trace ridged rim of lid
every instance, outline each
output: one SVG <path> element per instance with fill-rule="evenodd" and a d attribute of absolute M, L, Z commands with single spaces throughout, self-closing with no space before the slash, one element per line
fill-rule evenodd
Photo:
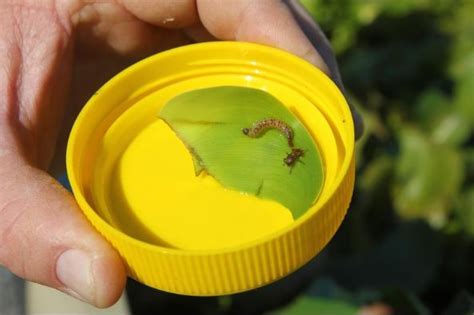
<path fill-rule="evenodd" d="M 112 227 L 95 212 L 87 201 L 76 173 L 77 141 L 91 111 L 97 104 L 97 98 L 92 97 L 78 116 L 70 135 L 66 155 L 67 171 L 73 192 L 81 209 L 92 224 L 117 250 L 126 263 L 130 276 L 145 284 L 158 289 L 179 294 L 202 296 L 231 294 L 256 288 L 277 280 L 296 270 L 316 255 L 330 240 L 343 220 L 352 196 L 355 172 L 354 149 L 354 128 L 349 107 L 341 93 L 331 79 L 311 64 L 285 51 L 256 44 L 237 42 L 210 42 L 181 47 L 154 55 L 135 64 L 115 76 L 100 89 L 101 93 L 113 90 L 115 85 L 137 71 L 142 71 L 152 64 L 192 55 L 198 52 L 206 52 L 221 59 L 222 53 L 242 58 L 250 52 L 261 57 L 257 62 L 266 63 L 272 67 L 291 69 L 292 79 L 306 88 L 310 87 L 328 100 L 327 120 L 335 133 L 339 145 L 344 147 L 344 154 L 337 174 L 327 192 L 321 195 L 316 205 L 289 226 L 258 240 L 235 247 L 218 250 L 191 251 L 167 248 L 146 243 L 131 237 Z"/>

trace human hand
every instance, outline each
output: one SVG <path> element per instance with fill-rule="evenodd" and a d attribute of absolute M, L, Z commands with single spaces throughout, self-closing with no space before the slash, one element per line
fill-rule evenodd
<path fill-rule="evenodd" d="M 64 133 L 78 108 L 92 92 L 120 69 L 137 59 L 157 51 L 192 42 L 219 39 L 257 42 L 285 49 L 304 58 L 337 79 L 335 63 L 325 61 L 301 30 L 287 6 L 281 2 L 272 0 L 240 0 L 230 1 L 208 0 L 145 0 L 90 0 L 5 0 L 0 3 L 0 117 L 0 247 L 0 263 L 19 276 L 60 290 L 99 307 L 109 306 L 117 300 L 125 284 L 125 269 L 119 255 L 89 224 L 78 208 L 72 196 L 48 175 L 55 155 L 64 159 L 60 149 L 65 143 Z M 327 43 L 322 40 L 318 50 L 327 51 Z"/>

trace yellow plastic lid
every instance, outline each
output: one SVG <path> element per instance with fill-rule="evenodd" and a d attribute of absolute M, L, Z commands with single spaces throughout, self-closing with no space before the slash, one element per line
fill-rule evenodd
<path fill-rule="evenodd" d="M 354 128 L 349 108 L 342 94 L 328 77 L 308 62 L 281 50 L 255 44 L 236 42 L 212 42 L 186 46 L 160 53 L 141 61 L 118 74 L 93 95 L 76 120 L 69 139 L 67 151 L 67 171 L 73 192 L 81 209 L 93 225 L 117 250 L 125 262 L 130 276 L 146 285 L 173 293 L 202 296 L 231 294 L 256 288 L 277 280 L 293 272 L 314 257 L 330 240 L 342 221 L 349 205 L 354 185 Z M 157 115 L 162 107 L 172 98 L 187 91 L 218 86 L 239 86 L 263 90 L 277 98 L 299 118 L 311 135 L 320 151 L 324 170 L 323 187 L 314 205 L 295 221 L 289 210 L 276 202 L 242 194 L 222 187 L 210 175 L 195 176 L 190 152 L 173 132 Z"/>

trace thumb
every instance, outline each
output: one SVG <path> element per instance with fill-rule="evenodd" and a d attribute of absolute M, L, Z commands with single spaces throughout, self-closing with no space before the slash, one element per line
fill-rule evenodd
<path fill-rule="evenodd" d="M 119 297 L 125 284 L 125 271 L 120 258 L 113 248 L 97 234 L 81 213 L 71 195 L 43 171 L 33 168 L 15 154 L 7 156 L 0 157 L 0 175 L 2 179 L 0 183 L 0 264 L 5 266 L 20 277 L 52 287 L 99 307 L 111 306 Z"/>

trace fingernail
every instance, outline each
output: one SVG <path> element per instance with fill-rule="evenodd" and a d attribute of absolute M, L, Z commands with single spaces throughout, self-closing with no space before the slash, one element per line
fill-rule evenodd
<path fill-rule="evenodd" d="M 93 274 L 93 257 L 85 251 L 76 249 L 70 249 L 61 254 L 57 261 L 56 268 L 56 274 L 58 278 L 68 290 L 72 291 L 72 295 L 75 295 L 85 301 L 93 304 L 95 299 L 95 286 Z"/>

